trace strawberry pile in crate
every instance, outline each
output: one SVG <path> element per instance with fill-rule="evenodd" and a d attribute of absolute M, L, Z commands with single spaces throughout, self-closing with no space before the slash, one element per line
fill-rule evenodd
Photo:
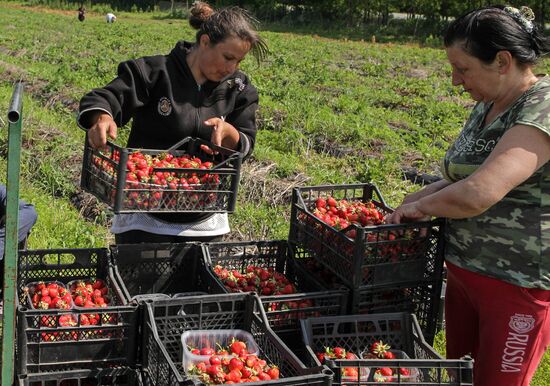
<path fill-rule="evenodd" d="M 403 367 L 397 367 L 384 366 L 380 367 L 373 367 L 373 381 L 382 383 L 403 381 L 404 382 L 413 382 L 418 381 L 420 375 L 417 368 Z M 381 340 L 376 340 L 370 345 L 369 349 L 361 353 L 360 358 L 363 359 L 385 359 L 389 360 L 402 359 L 410 359 L 405 351 L 392 349 L 390 345 L 385 343 Z"/>
<path fill-rule="evenodd" d="M 469 357 L 458 360 L 447 360 L 440 356 L 426 341 L 414 315 L 406 313 L 381 313 L 381 314 L 310 318 L 301 321 L 302 332 L 308 358 L 306 363 L 313 365 L 326 364 L 334 373 L 334 385 L 378 385 L 388 383 L 397 385 L 434 386 L 473 386 L 473 362 Z"/>
<path fill-rule="evenodd" d="M 91 278 L 89 279 L 71 281 L 66 285 L 58 281 L 45 282 L 41 281 L 28 283 L 23 289 L 23 293 L 27 295 L 28 300 L 27 304 L 34 310 L 56 310 L 87 309 L 89 313 L 78 316 L 73 314 L 63 314 L 55 316 L 44 315 L 40 320 L 40 327 L 55 328 L 54 332 L 41 332 L 41 340 L 50 341 L 61 340 L 64 331 L 58 331 L 56 327 L 73 327 L 78 325 L 83 326 L 92 326 L 102 324 L 115 324 L 116 314 L 91 312 L 95 309 L 105 308 L 111 306 L 113 293 L 103 279 Z M 79 338 L 79 334 L 75 331 L 71 331 L 65 336 L 75 340 Z M 103 331 L 97 331 L 96 336 L 102 335 Z M 105 336 L 110 337 L 109 332 Z"/>
<path fill-rule="evenodd" d="M 139 149 L 123 148 L 108 142 L 105 150 L 95 150 L 86 142 L 83 163 L 81 183 L 82 188 L 91 193 L 112 208 L 115 213 L 136 212 L 232 212 L 235 206 L 238 183 L 240 174 L 241 156 L 239 152 L 216 146 L 203 140 L 187 137 L 168 150 Z M 202 150 L 205 146 L 216 151 L 217 155 L 211 155 Z"/>
<path fill-rule="evenodd" d="M 316 353 L 319 363 L 324 364 L 328 361 L 333 360 L 356 360 L 360 358 L 354 353 L 342 347 L 337 346 L 335 347 L 325 347 L 323 352 Z M 368 381 L 369 372 L 367 368 L 351 367 L 341 367 L 340 372 L 341 380 L 347 382 L 359 381 Z"/>
<path fill-rule="evenodd" d="M 17 284 L 19 293 L 19 305 L 17 309 L 17 351 L 16 359 L 19 376 L 30 376 L 38 373 L 102 368 L 106 367 L 131 366 L 135 364 L 138 323 L 138 314 L 136 305 L 126 303 L 112 272 L 107 249 L 49 249 L 19 251 Z"/>
<path fill-rule="evenodd" d="M 393 225 L 384 223 L 384 216 L 393 211 L 385 203 L 378 189 L 373 184 L 354 184 L 295 188 L 293 196 L 290 240 L 300 246 L 312 251 L 315 259 L 327 269 L 333 272 L 343 282 L 350 287 L 365 285 L 371 286 L 415 281 L 419 278 L 429 279 L 434 273 L 436 264 L 426 260 L 435 260 L 441 256 L 431 256 L 435 251 L 430 250 L 440 242 L 439 226 L 443 223 L 438 220 Z"/>
<path fill-rule="evenodd" d="M 249 293 L 233 293 L 196 296 L 149 301 L 145 303 L 143 331 L 144 336 L 142 354 L 142 365 L 145 384 L 164 386 L 168 385 L 211 384 L 253 382 L 268 382 L 274 385 L 330 385 L 331 375 L 325 367 L 319 366 L 306 367 L 271 329 L 259 304 L 258 295 Z"/>
<path fill-rule="evenodd" d="M 285 240 L 258 241 L 206 243 L 202 245 L 204 266 L 209 280 L 210 293 L 254 292 L 258 294 L 270 325 L 288 345 L 293 345 L 299 337 L 299 319 L 315 316 L 328 315 L 337 315 L 345 312 L 347 291 L 340 289 L 326 290 L 314 277 L 295 262 L 292 246 Z"/>
<path fill-rule="evenodd" d="M 393 211 L 386 204 L 377 187 L 369 183 L 362 184 L 334 185 L 294 188 L 289 239 L 304 254 L 296 260 L 307 270 L 315 273 L 316 278 L 327 288 L 347 287 L 350 292 L 348 314 L 398 311 L 416 313 L 430 342 L 435 336 L 442 280 L 443 256 L 442 219 L 429 221 L 395 224 L 385 224 L 384 217 Z"/>
<path fill-rule="evenodd" d="M 203 330 L 201 331 L 187 331 L 182 334 L 183 354 L 183 364 L 189 375 L 206 384 L 214 384 L 271 381 L 279 379 L 280 371 L 276 365 L 270 364 L 259 355 L 259 349 L 251 334 L 242 330 Z"/>

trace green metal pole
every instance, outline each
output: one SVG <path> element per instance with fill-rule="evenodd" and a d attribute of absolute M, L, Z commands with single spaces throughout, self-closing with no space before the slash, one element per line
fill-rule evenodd
<path fill-rule="evenodd" d="M 12 385 L 14 381 L 15 347 L 15 329 L 16 325 L 15 318 L 17 269 L 18 239 L 19 217 L 19 185 L 22 115 L 22 103 L 23 85 L 20 81 L 15 87 L 8 113 L 8 148 L 7 193 L 6 224 L 4 265 L 4 310 L 2 344 L 2 385 Z"/>

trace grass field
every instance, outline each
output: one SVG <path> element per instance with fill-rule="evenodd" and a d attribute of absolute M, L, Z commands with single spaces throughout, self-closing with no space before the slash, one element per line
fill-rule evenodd
<path fill-rule="evenodd" d="M 290 211 L 290 194 L 293 186 L 372 181 L 380 187 L 390 205 L 397 205 L 406 193 L 419 188 L 403 179 L 402 167 L 413 167 L 422 172 L 437 174 L 439 161 L 448 145 L 458 133 L 472 102 L 450 85 L 450 72 L 443 50 L 414 44 L 374 43 L 369 40 L 334 39 L 313 34 L 282 32 L 262 31 L 272 52 L 267 61 L 258 66 L 250 57 L 241 66 L 251 77 L 260 92 L 259 129 L 254 156 L 244 165 L 237 212 L 231 216 L 231 239 L 271 239 L 287 237 Z M 5 115 L 14 82 L 21 79 L 26 82 L 23 113 L 24 141 L 21 170 L 22 197 L 35 204 L 40 218 L 29 241 L 29 248 L 103 247 L 114 241 L 108 231 L 111 213 L 78 188 L 83 147 L 84 133 L 74 124 L 79 98 L 90 89 L 104 85 L 115 76 L 117 64 L 126 59 L 169 52 L 178 39 L 194 40 L 194 33 L 184 20 L 167 19 L 153 14 L 117 14 L 117 23 L 107 25 L 102 15 L 90 13 L 83 24 L 78 21 L 75 12 L 50 10 L 0 2 L 0 145 L 0 172 L 5 174 L 7 133 Z M 547 352 L 532 386 L 550 385 L 550 356 Z M 540 72 L 550 72 L 550 60 L 541 64 Z"/>

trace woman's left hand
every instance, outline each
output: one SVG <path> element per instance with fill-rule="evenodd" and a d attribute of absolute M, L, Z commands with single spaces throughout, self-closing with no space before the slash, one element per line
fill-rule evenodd
<path fill-rule="evenodd" d="M 427 215 L 418 209 L 418 201 L 416 201 L 411 203 L 402 205 L 396 208 L 394 212 L 386 216 L 385 221 L 390 224 L 398 224 L 409 221 L 429 221 L 431 218 L 431 216 Z"/>
<path fill-rule="evenodd" d="M 223 118 L 219 118 L 210 118 L 203 123 L 208 126 L 212 126 L 211 142 L 215 145 L 220 146 L 227 147 L 225 148 L 236 149 L 240 136 L 238 132 L 234 126 L 227 122 Z M 205 146 L 204 145 L 203 150 L 210 154 L 216 153 L 211 149 L 210 149 Z"/>

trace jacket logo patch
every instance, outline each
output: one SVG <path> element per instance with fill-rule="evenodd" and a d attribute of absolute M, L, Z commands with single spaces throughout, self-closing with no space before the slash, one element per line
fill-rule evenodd
<path fill-rule="evenodd" d="M 243 79 L 237 78 L 236 77 L 235 82 L 238 86 L 238 90 L 241 91 L 243 91 L 245 87 L 245 85 L 242 80 Z"/>
<path fill-rule="evenodd" d="M 172 105 L 170 101 L 167 97 L 162 97 L 159 101 L 158 106 L 158 110 L 159 114 L 163 116 L 167 116 L 171 114 L 172 110 Z"/>
<path fill-rule="evenodd" d="M 238 86 L 238 91 L 243 91 L 246 86 L 242 80 L 243 79 L 238 78 L 234 78 L 236 79 L 231 79 L 227 80 L 227 82 L 230 88 L 232 88 L 236 86 Z"/>

